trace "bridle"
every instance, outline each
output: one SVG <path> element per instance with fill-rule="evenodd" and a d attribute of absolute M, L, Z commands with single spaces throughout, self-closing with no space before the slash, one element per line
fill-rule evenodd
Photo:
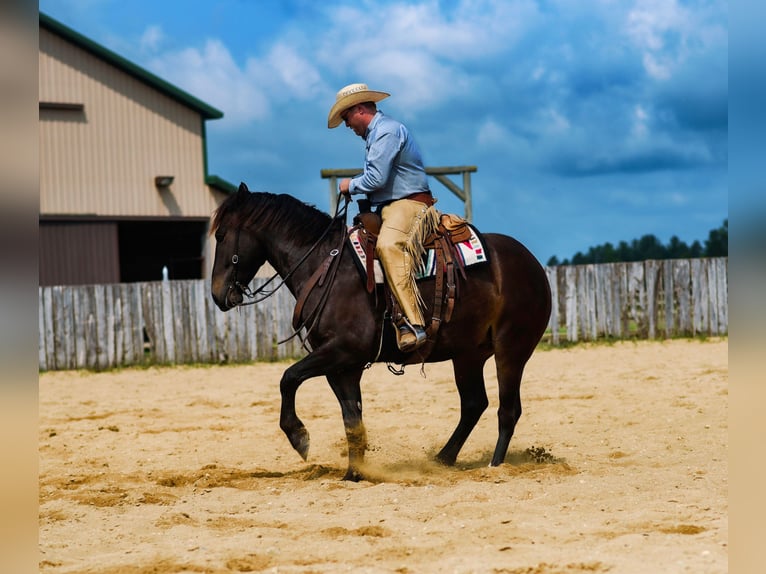
<path fill-rule="evenodd" d="M 235 253 L 232 255 L 231 260 L 233 267 L 233 277 L 231 282 L 228 287 L 225 299 L 226 306 L 230 309 L 246 303 L 230 304 L 229 299 L 230 292 L 236 288 L 244 296 L 251 298 L 255 297 L 255 293 L 246 285 L 243 285 L 237 278 L 237 274 L 239 259 L 238 251 L 239 245 L 239 239 L 241 228 L 237 227 L 235 234 Z"/>
<path fill-rule="evenodd" d="M 336 202 L 335 211 L 329 224 L 318 239 L 288 272 L 276 286 L 267 290 L 267 286 L 279 277 L 279 273 L 274 273 L 265 283 L 255 290 L 250 289 L 247 284 L 242 284 L 237 278 L 237 273 L 239 261 L 239 242 L 241 227 L 237 227 L 235 234 L 235 248 L 231 260 L 233 268 L 233 276 L 228 288 L 225 300 L 228 309 L 256 304 L 275 294 L 304 262 L 318 246 L 330 231 L 342 214 L 345 225 L 348 204 L 350 200 L 349 196 L 341 194 L 344 198 L 343 207 L 340 207 L 340 196 Z M 243 296 L 252 300 L 233 304 L 229 304 L 229 293 L 236 288 Z M 331 250 L 331 257 L 335 258 L 342 251 L 342 244 L 345 239 L 344 233 L 339 248 Z"/>

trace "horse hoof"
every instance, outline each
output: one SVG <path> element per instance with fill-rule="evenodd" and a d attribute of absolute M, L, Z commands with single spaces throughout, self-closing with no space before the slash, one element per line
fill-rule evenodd
<path fill-rule="evenodd" d="M 297 451 L 304 461 L 307 461 L 310 444 L 309 432 L 304 428 L 303 428 L 290 437 L 290 441 L 294 449 Z"/>
<path fill-rule="evenodd" d="M 344 481 L 348 481 L 357 482 L 362 481 L 364 477 L 358 470 L 349 468 L 343 478 Z"/>
<path fill-rule="evenodd" d="M 436 462 L 444 466 L 446 466 L 451 467 L 455 465 L 456 459 L 456 458 L 447 457 L 441 454 L 436 456 Z"/>

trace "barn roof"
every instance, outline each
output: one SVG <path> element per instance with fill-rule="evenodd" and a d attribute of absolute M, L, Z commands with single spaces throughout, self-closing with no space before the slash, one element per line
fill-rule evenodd
<path fill-rule="evenodd" d="M 39 16 L 40 26 L 62 37 L 99 58 L 184 105 L 198 112 L 206 119 L 219 119 L 223 117 L 223 112 L 211 106 L 146 70 L 86 37 L 40 11 Z"/>

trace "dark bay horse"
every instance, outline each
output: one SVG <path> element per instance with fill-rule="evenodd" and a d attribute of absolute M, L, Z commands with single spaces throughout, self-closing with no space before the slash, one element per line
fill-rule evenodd
<path fill-rule="evenodd" d="M 440 462 L 451 466 L 488 404 L 483 373 L 484 363 L 495 354 L 499 393 L 498 424 L 499 434 L 490 466 L 502 465 L 521 412 L 520 387 L 523 370 L 547 326 L 551 305 L 550 289 L 545 272 L 533 255 L 517 240 L 501 234 L 484 234 L 489 263 L 466 268 L 466 279 L 459 278 L 459 297 L 450 321 L 442 325 L 427 357 L 419 356 L 420 349 L 406 356 L 398 350 L 389 320 L 384 320 L 383 296 L 367 293 L 346 240 L 346 224 L 290 196 L 250 192 L 244 183 L 216 209 L 211 228 L 217 242 L 211 283 L 212 297 L 223 312 L 244 303 L 248 284 L 265 261 L 270 263 L 296 298 L 314 273 L 338 250 L 334 280 L 311 292 L 303 308 L 304 315 L 323 305 L 321 313 L 307 335 L 312 352 L 285 370 L 280 383 L 281 403 L 280 426 L 297 452 L 306 460 L 309 448 L 309 433 L 295 412 L 295 393 L 304 380 L 324 375 L 340 404 L 348 445 L 348 468 L 344 480 L 359 480 L 367 442 L 362 416 L 361 376 L 366 366 L 375 361 L 404 365 L 452 360 L 461 407 L 458 425 L 437 457 Z M 433 303 L 434 279 L 420 280 L 420 290 L 427 305 L 424 317 L 430 317 Z"/>

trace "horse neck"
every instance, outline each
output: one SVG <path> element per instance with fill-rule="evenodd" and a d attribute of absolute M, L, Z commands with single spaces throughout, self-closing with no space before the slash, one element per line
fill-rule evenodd
<path fill-rule="evenodd" d="M 295 238 L 275 230 L 276 231 L 267 234 L 268 238 L 265 242 L 266 248 L 266 259 L 280 276 L 284 278 L 289 275 L 285 283 L 293 295 L 297 296 L 302 287 L 316 270 L 327 258 L 333 249 L 342 248 L 340 235 L 337 230 L 330 231 L 320 242 L 316 243 L 320 236 L 316 237 L 312 242 L 296 242 Z"/>

